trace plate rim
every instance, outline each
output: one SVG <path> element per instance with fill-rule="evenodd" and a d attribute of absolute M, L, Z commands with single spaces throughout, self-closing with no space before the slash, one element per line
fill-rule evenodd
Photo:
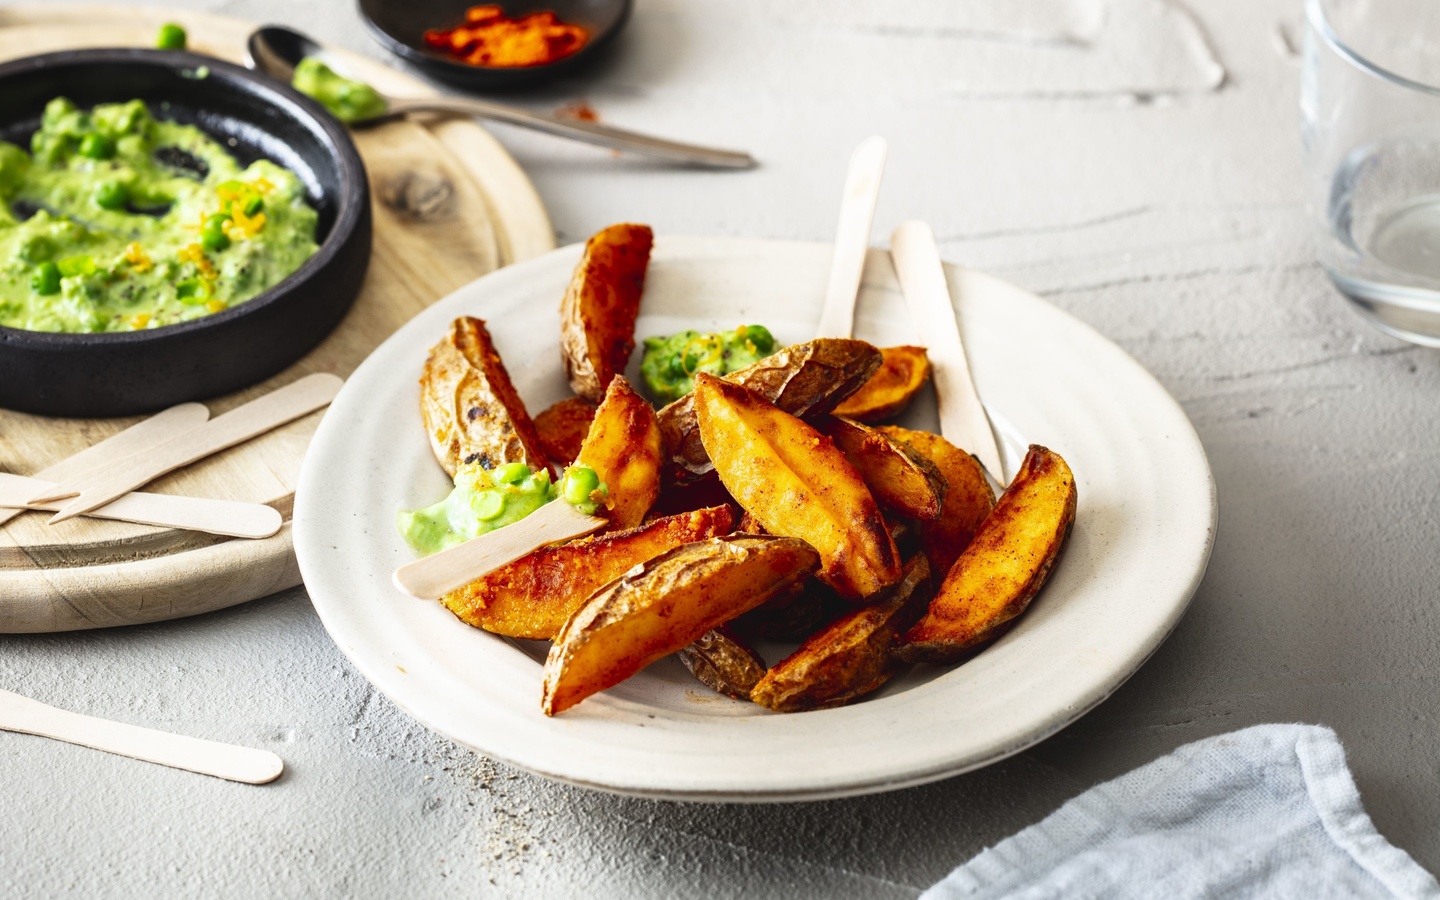
<path fill-rule="evenodd" d="M 1178 626 L 1201 583 L 1213 551 L 1218 517 L 1218 501 L 1213 473 L 1197 433 L 1183 409 L 1150 372 L 1122 348 L 1079 319 L 1030 292 L 994 276 L 947 264 L 948 277 L 974 279 L 1042 305 L 1063 324 L 1105 344 L 1185 426 L 1185 434 L 1167 436 L 1183 438 L 1203 473 L 1208 502 L 1208 520 L 1195 552 L 1196 562 L 1184 584 L 1178 585 L 1163 627 L 1147 633 L 1123 667 L 1090 689 L 1084 701 L 1042 718 L 1043 722 L 1017 739 L 960 761 L 946 760 L 885 775 L 850 779 L 817 778 L 814 784 L 785 788 L 654 788 L 617 784 L 558 771 L 462 737 L 412 704 L 405 690 L 389 690 L 392 680 L 379 661 L 372 661 L 345 644 L 346 625 L 333 616 L 334 610 L 310 588 L 311 599 L 327 631 L 355 667 L 405 713 L 429 729 L 492 758 L 557 781 L 621 795 L 704 802 L 766 802 L 815 800 L 889 791 L 927 783 L 982 768 L 1027 749 L 1075 722 L 1110 696 L 1137 672 Z M 745 250 L 784 253 L 828 253 L 830 245 L 820 242 L 728 237 L 701 237 L 663 234 L 656 239 L 657 258 L 685 258 L 743 254 Z M 536 259 L 489 274 L 437 302 L 415 319 L 438 317 L 437 308 L 484 304 L 484 298 L 472 296 L 484 282 L 501 293 L 514 281 L 522 281 L 563 261 L 574 262 L 582 243 L 560 248 Z M 308 590 L 316 562 L 309 558 L 307 485 L 319 454 L 310 454 L 302 471 L 296 498 L 296 550 Z M 379 346 L 371 357 L 379 356 L 393 342 L 408 343 L 414 319 Z M 321 435 L 329 433 L 324 421 L 312 446 L 322 446 Z M 369 358 L 356 372 L 365 371 Z"/>

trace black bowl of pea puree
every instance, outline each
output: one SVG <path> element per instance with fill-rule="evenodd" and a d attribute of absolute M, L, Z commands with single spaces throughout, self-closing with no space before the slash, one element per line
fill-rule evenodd
<path fill-rule="evenodd" d="M 170 50 L 101 49 L 53 53 L 0 64 L 0 142 L 0 186 L 0 407 L 54 417 L 105 417 L 147 413 L 181 402 L 218 396 L 262 381 L 301 358 L 339 323 L 359 292 L 371 253 L 370 195 L 363 164 L 345 128 L 312 99 L 246 69 L 210 57 Z"/>

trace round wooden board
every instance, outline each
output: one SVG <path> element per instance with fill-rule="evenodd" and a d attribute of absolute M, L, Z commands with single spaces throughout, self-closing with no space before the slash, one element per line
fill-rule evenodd
<path fill-rule="evenodd" d="M 207 402 L 214 415 L 309 372 L 324 371 L 347 376 L 380 342 L 424 307 L 483 274 L 553 249 L 555 239 L 546 213 L 525 173 L 491 136 L 471 120 L 401 122 L 354 134 L 372 183 L 375 244 L 367 277 L 354 307 L 334 333 L 301 361 L 262 385 Z M 43 513 L 24 513 L 0 529 L 0 633 L 61 631 L 152 622 L 210 611 L 254 599 L 300 583 L 288 525 L 275 537 L 258 541 L 217 538 L 205 534 L 83 518 L 48 527 Z M 251 24 L 205 13 L 118 6 L 72 7 L 23 6 L 0 9 L 0 60 L 79 47 L 151 46 L 160 23 L 175 20 L 188 30 L 191 49 L 241 63 Z M 148 485 L 146 490 L 268 503 L 288 515 L 301 461 L 319 413 Z M 34 473 L 132 424 L 135 420 L 71 420 L 36 417 L 0 409 L 0 471 Z M 355 74 L 393 96 L 417 96 L 436 93 L 424 83 L 356 54 L 332 50 Z"/>

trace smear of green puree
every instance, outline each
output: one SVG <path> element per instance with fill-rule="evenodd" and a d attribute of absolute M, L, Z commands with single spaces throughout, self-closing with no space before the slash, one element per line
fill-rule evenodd
<path fill-rule="evenodd" d="M 243 168 L 222 145 L 194 127 L 155 119 L 141 101 L 103 105 L 85 112 L 63 97 L 48 103 L 28 153 L 11 143 L 0 144 L 0 325 L 37 331 L 97 332 L 141 330 L 191 320 L 246 301 L 280 282 L 315 253 L 316 212 L 304 202 L 304 187 L 296 175 L 264 159 Z"/>
<path fill-rule="evenodd" d="M 387 102 L 374 88 L 363 82 L 347 78 L 337 73 L 315 57 L 306 57 L 297 64 L 292 80 L 293 87 L 317 100 L 339 119 L 348 123 L 378 115 L 386 110 Z"/>

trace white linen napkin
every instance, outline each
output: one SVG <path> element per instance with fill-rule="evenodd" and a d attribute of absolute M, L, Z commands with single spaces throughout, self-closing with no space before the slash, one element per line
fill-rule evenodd
<path fill-rule="evenodd" d="M 1370 898 L 1440 898 L 1440 884 L 1410 857 L 1380 836 L 1364 811 L 1336 734 L 1326 727 L 1274 724 L 1257 726 L 1192 743 L 1130 773 L 1085 792 L 1045 819 L 972 858 L 923 894 L 921 900 L 1082 898 L 1299 898 L 1303 900 Z"/>

